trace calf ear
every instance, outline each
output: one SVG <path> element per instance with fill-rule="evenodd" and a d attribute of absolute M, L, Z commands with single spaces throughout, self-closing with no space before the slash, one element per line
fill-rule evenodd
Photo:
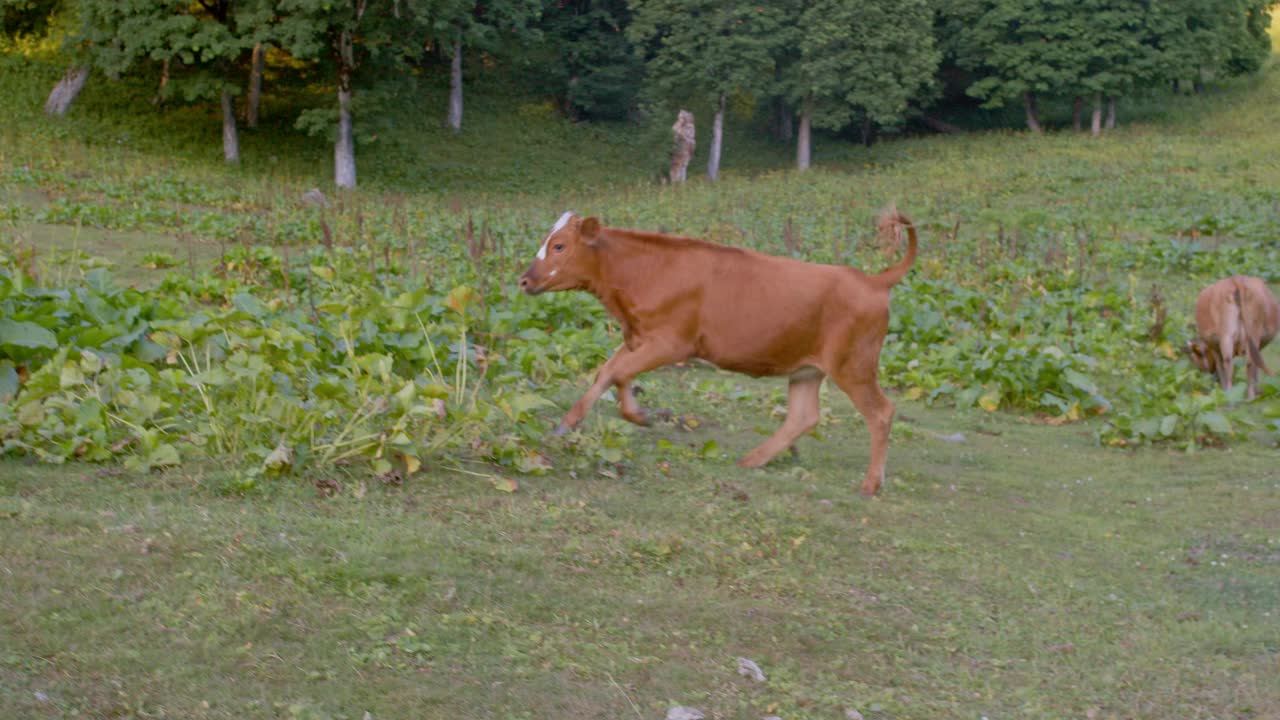
<path fill-rule="evenodd" d="M 600 232 L 601 226 L 599 219 L 593 216 L 583 219 L 579 227 L 579 232 L 580 236 L 588 245 L 593 244 Z"/>

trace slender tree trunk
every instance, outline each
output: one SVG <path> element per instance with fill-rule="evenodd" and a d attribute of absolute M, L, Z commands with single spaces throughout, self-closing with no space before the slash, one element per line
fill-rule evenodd
<path fill-rule="evenodd" d="M 461 40 L 457 39 L 453 44 L 453 54 L 451 63 L 450 86 L 450 92 L 447 123 L 449 127 L 456 132 L 460 131 L 462 125 L 463 109 L 462 45 Z"/>
<path fill-rule="evenodd" d="M 811 167 L 811 131 L 812 105 L 810 100 L 806 99 L 801 108 L 797 138 L 797 169 L 803 172 Z"/>
<path fill-rule="evenodd" d="M 250 128 L 256 128 L 258 124 L 262 80 L 265 58 L 265 46 L 260 42 L 255 44 L 252 52 L 251 69 L 246 104 L 246 125 Z"/>
<path fill-rule="evenodd" d="M 355 188 L 357 183 L 352 126 L 352 117 L 350 108 L 352 93 L 349 87 L 340 87 L 338 92 L 339 110 L 338 136 L 335 145 L 335 185 L 340 188 Z"/>
<path fill-rule="evenodd" d="M 1108 96 L 1106 102 L 1106 110 L 1105 129 L 1110 130 L 1114 129 L 1116 124 L 1116 98 L 1113 96 Z"/>
<path fill-rule="evenodd" d="M 718 180 L 718 176 L 721 158 L 724 120 L 727 99 L 726 94 L 720 94 L 716 113 L 714 117 L 712 143 L 709 154 L 708 167 L 708 177 L 713 181 Z"/>
<path fill-rule="evenodd" d="M 862 142 L 864 146 L 869 148 L 872 144 L 874 136 L 874 127 L 870 116 L 864 116 L 861 125 L 861 132 Z"/>
<path fill-rule="evenodd" d="M 224 158 L 227 163 L 239 163 L 239 148 L 233 98 L 228 90 L 223 89 L 221 93 L 221 103 L 223 124 L 222 129 Z"/>
<path fill-rule="evenodd" d="M 339 39 L 338 98 L 339 111 L 338 134 L 335 143 L 335 184 L 338 188 L 353 189 L 357 184 L 351 109 L 352 92 L 351 83 L 356 64 L 350 29 L 343 29 Z M 363 12 L 364 6 L 362 2 L 357 9 L 357 21 Z"/>
<path fill-rule="evenodd" d="M 1082 96 L 1076 95 L 1073 100 L 1072 111 L 1072 125 L 1074 131 L 1082 131 L 1082 118 L 1083 114 L 1084 100 Z"/>
<path fill-rule="evenodd" d="M 1095 137 L 1101 135 L 1102 125 L 1102 121 L 1103 107 L 1101 94 L 1096 94 L 1091 120 L 1091 135 Z"/>
<path fill-rule="evenodd" d="M 1043 130 L 1040 123 L 1036 97 L 1034 93 L 1026 90 L 1023 94 L 1024 107 L 1027 125 L 1030 130 L 1037 134 L 1042 134 Z"/>
<path fill-rule="evenodd" d="M 781 98 L 776 98 L 774 104 L 774 119 L 773 130 L 774 138 L 781 141 L 788 141 L 792 139 L 794 135 L 794 113 L 791 108 L 785 100 Z"/>
<path fill-rule="evenodd" d="M 164 101 L 164 93 L 170 79 L 170 58 L 165 58 L 162 62 L 162 66 L 161 73 L 156 92 L 151 102 L 153 106 L 160 107 Z"/>
<path fill-rule="evenodd" d="M 51 91 L 44 108 L 45 114 L 59 116 L 66 113 L 84 86 L 89 75 L 89 68 L 85 66 L 73 66 L 66 71 L 62 78 Z"/>
<path fill-rule="evenodd" d="M 925 114 L 920 114 L 920 121 L 925 125 L 931 129 L 946 134 L 960 134 L 964 132 L 962 128 L 946 122 L 938 118 Z"/>

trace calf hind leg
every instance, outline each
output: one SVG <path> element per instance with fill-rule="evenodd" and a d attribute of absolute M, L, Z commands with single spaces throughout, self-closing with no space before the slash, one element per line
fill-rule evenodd
<path fill-rule="evenodd" d="M 817 425 L 819 418 L 819 390 L 824 376 L 817 372 L 801 376 L 792 376 L 789 383 L 787 415 L 783 424 L 771 437 L 754 449 L 738 463 L 741 467 L 752 468 L 762 466 L 782 451 L 790 447 L 802 435 Z"/>
<path fill-rule="evenodd" d="M 1233 374 L 1234 368 L 1233 361 L 1234 341 L 1223 340 L 1220 344 L 1217 367 L 1220 383 L 1224 391 L 1230 391 L 1233 384 Z"/>
<path fill-rule="evenodd" d="M 865 497 L 875 496 L 884 481 L 890 431 L 895 410 L 893 403 L 886 398 L 873 376 L 871 380 L 855 381 L 845 381 L 840 378 L 836 378 L 841 388 L 848 395 L 867 423 L 871 441 L 870 462 L 861 489 L 861 494 Z"/>

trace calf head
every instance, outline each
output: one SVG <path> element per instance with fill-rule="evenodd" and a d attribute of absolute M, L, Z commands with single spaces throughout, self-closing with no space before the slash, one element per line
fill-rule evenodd
<path fill-rule="evenodd" d="M 1187 342 L 1186 350 L 1190 359 L 1194 365 L 1202 371 L 1208 373 L 1215 373 L 1217 364 L 1215 357 L 1208 344 L 1202 339 L 1198 338 Z"/>
<path fill-rule="evenodd" d="M 580 218 L 570 211 L 560 217 L 546 237 L 527 271 L 520 277 L 519 287 L 532 296 L 548 291 L 572 290 L 585 288 L 598 272 L 595 243 L 600 231 L 600 222 L 596 217 Z"/>

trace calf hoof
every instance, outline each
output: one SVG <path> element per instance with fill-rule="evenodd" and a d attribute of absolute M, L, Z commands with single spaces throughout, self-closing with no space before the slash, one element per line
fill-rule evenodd
<path fill-rule="evenodd" d="M 642 413 L 623 414 L 624 419 L 632 423 L 640 426 L 647 427 L 651 425 L 650 419 L 646 413 L 640 412 Z"/>

